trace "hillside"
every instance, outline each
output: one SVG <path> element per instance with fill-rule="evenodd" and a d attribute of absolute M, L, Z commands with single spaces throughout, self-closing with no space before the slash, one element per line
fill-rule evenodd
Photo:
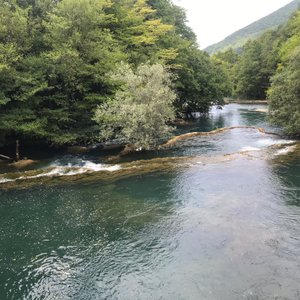
<path fill-rule="evenodd" d="M 206 48 L 205 51 L 211 54 L 215 53 L 219 51 L 225 50 L 230 47 L 234 48 L 238 48 L 244 45 L 246 41 L 251 38 L 255 38 L 259 36 L 267 30 L 273 29 L 280 25 L 286 23 L 290 16 L 297 10 L 300 5 L 300 0 L 295 0 L 290 3 L 276 11 L 265 17 L 241 29 L 230 35 L 220 42 L 212 45 Z"/>

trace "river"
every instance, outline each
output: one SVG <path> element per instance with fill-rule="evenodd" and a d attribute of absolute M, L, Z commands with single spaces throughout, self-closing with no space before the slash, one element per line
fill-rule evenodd
<path fill-rule="evenodd" d="M 92 299 L 163 299 L 167 300 L 188 299 L 232 300 L 237 299 L 300 299 L 300 151 L 299 142 L 272 134 L 279 131 L 266 123 L 266 106 L 230 104 L 219 110 L 214 108 L 209 115 L 187 125 L 182 125 L 175 134 L 181 134 L 193 131 L 210 131 L 222 127 L 245 126 L 206 136 L 198 136 L 182 139 L 170 147 L 154 152 L 133 154 L 117 164 L 104 163 L 104 153 L 95 152 L 81 156 L 56 156 L 43 159 L 33 166 L 21 171 L 1 166 L 0 183 L 0 299 Z M 268 134 L 246 125 L 264 128 Z"/>

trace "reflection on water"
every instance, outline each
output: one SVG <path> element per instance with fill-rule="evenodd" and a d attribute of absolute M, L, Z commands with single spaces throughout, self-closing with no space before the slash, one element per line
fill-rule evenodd
<path fill-rule="evenodd" d="M 269 126 L 266 122 L 266 113 L 261 111 L 267 111 L 267 107 L 263 105 L 247 105 L 232 104 L 224 106 L 222 110 L 216 108 L 213 108 L 209 114 L 202 116 L 186 126 L 181 126 L 177 131 L 179 134 L 182 133 L 194 131 L 210 131 L 215 129 L 220 128 L 235 126 L 251 126 L 264 127 L 268 131 L 272 130 L 274 132 L 275 128 Z"/>
<path fill-rule="evenodd" d="M 35 185 L 30 188 L 0 190 L 0 299 L 197 299 L 300 299 L 300 158 L 296 150 L 271 156 L 267 155 L 274 145 L 289 141 L 248 130 L 235 130 L 216 136 L 195 138 L 182 142 L 173 149 L 166 150 L 168 156 L 189 156 L 188 164 L 183 168 L 179 167 L 183 158 L 172 160 L 172 168 L 165 167 L 169 160 L 157 160 L 135 163 L 137 170 L 128 177 L 120 170 L 114 171 L 119 176 L 109 179 L 114 172 L 106 173 L 109 180 L 100 179 L 101 169 L 94 173 L 84 173 L 75 184 L 71 184 L 72 176 L 62 177 L 59 184 Z M 211 125 L 222 117 L 225 126 L 245 124 L 265 127 L 263 112 L 255 112 L 253 106 L 232 105 L 211 115 Z M 232 159 L 215 160 L 215 157 L 242 151 L 253 153 L 251 157 L 240 155 Z M 74 165 L 71 159 L 59 166 Z M 142 170 L 146 165 L 150 168 L 155 163 L 150 172 Z M 201 131 L 201 121 L 195 125 Z"/>
<path fill-rule="evenodd" d="M 152 267 L 168 256 L 177 243 L 172 234 L 177 231 L 176 220 L 169 220 L 175 209 L 176 204 L 170 194 L 172 176 L 164 175 L 157 180 L 155 175 L 144 178 L 136 178 L 129 181 L 120 180 L 115 184 L 110 184 L 103 186 L 96 184 L 81 187 L 45 188 L 40 188 L 26 191 L 21 194 L 13 191 L 2 195 L 1 210 L 1 227 L 7 230 L 1 234 L 1 268 L 0 282 L 8 284 L 13 293 L 6 289 L 6 296 L 0 292 L 1 299 L 10 298 L 20 299 L 21 295 L 38 299 L 38 295 L 52 299 L 63 294 L 73 299 L 76 294 L 80 293 L 80 299 L 94 298 L 98 294 L 110 298 L 116 286 L 122 275 L 137 273 L 141 270 Z M 10 218 L 11 214 L 15 215 L 14 219 Z"/>

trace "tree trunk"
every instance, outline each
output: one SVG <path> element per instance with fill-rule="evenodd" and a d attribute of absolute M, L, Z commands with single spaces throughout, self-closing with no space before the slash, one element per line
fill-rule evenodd
<path fill-rule="evenodd" d="M 187 119 L 193 119 L 192 111 L 190 110 L 189 110 L 185 111 L 186 120 Z"/>
<path fill-rule="evenodd" d="M 17 138 L 16 143 L 16 161 L 19 161 L 20 160 L 19 149 L 19 141 Z"/>

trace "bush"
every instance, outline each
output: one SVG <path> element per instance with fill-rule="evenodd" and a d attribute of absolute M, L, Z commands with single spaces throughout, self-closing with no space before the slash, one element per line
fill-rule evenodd
<path fill-rule="evenodd" d="M 147 150 L 155 148 L 161 141 L 169 136 L 172 128 L 166 124 L 176 116 L 172 105 L 177 97 L 172 89 L 172 76 L 163 65 L 159 64 L 152 65 L 148 64 L 140 65 L 135 72 L 128 64 L 122 64 L 110 78 L 119 85 L 114 97 L 97 108 L 94 119 L 101 126 L 100 137 L 102 139 L 119 138 L 122 142 L 133 145 L 135 148 L 139 148 Z"/>

